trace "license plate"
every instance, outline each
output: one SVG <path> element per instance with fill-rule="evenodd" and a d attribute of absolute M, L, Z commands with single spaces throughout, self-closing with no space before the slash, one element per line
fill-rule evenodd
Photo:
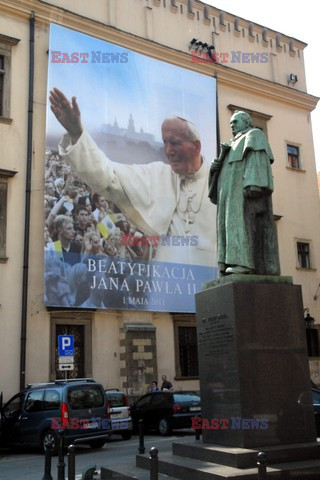
<path fill-rule="evenodd" d="M 121 412 L 119 413 L 111 413 L 111 417 L 114 418 L 121 418 L 122 417 L 122 413 Z"/>
<path fill-rule="evenodd" d="M 190 411 L 201 411 L 201 407 L 190 407 Z"/>

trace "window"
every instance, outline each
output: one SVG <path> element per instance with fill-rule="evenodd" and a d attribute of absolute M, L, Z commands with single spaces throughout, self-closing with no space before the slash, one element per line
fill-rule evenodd
<path fill-rule="evenodd" d="M 186 378 L 194 377 L 198 377 L 199 373 L 198 368 L 197 339 L 196 327 L 195 322 L 195 317 L 190 315 L 191 316 L 175 316 L 174 322 L 175 328 L 175 347 L 176 369 L 176 377 L 182 377 Z"/>
<path fill-rule="evenodd" d="M 196 327 L 178 327 L 179 343 L 179 354 L 180 360 L 181 376 L 187 377 L 190 376 L 198 376 L 198 365 L 197 348 Z"/>
<path fill-rule="evenodd" d="M 0 262 L 4 262 L 7 260 L 6 253 L 6 247 L 7 213 L 7 186 L 8 188 L 7 182 L 9 177 L 13 176 L 17 172 L 1 169 L 0 170 Z"/>
<path fill-rule="evenodd" d="M 19 393 L 10 399 L 9 402 L 4 405 L 4 412 L 10 413 L 10 417 L 17 420 L 20 414 L 24 399 L 24 395 Z"/>
<path fill-rule="evenodd" d="M 0 114 L 2 117 L 3 113 L 3 101 L 4 83 L 4 76 L 5 72 L 4 67 L 4 55 L 0 55 Z"/>
<path fill-rule="evenodd" d="M 254 128 L 258 128 L 263 131 L 266 137 L 268 137 L 267 126 L 267 122 L 273 117 L 269 115 L 262 112 L 255 111 L 241 106 L 230 104 L 229 103 L 228 108 L 232 115 L 237 111 L 244 111 L 250 114 L 252 119 L 252 121 Z"/>
<path fill-rule="evenodd" d="M 116 407 L 123 407 L 127 405 L 127 402 L 126 397 L 123 393 L 119 392 L 108 392 L 107 390 L 106 395 L 107 399 L 111 408 Z"/>
<path fill-rule="evenodd" d="M 169 408 L 172 406 L 173 402 L 173 398 L 171 394 L 166 394 L 164 395 L 160 393 L 156 393 L 156 394 L 152 396 L 152 407 L 155 408 Z"/>
<path fill-rule="evenodd" d="M 68 389 L 68 402 L 71 409 L 75 410 L 88 409 L 96 407 L 102 407 L 105 403 L 105 399 L 100 387 L 96 386 L 82 386 L 84 385 Z"/>
<path fill-rule="evenodd" d="M 61 312 L 55 311 L 51 313 L 51 329 L 50 352 L 50 380 L 64 379 L 67 373 L 67 378 L 88 378 L 92 377 L 92 345 L 91 322 L 91 315 L 87 312 Z M 74 370 L 66 371 L 59 370 L 58 351 L 58 335 L 74 335 Z"/>
<path fill-rule="evenodd" d="M 300 268 L 304 268 L 309 269 L 311 268 L 310 257 L 310 245 L 309 243 L 297 242 L 298 263 Z"/>
<path fill-rule="evenodd" d="M 43 410 L 56 410 L 60 408 L 60 395 L 58 391 L 56 390 L 46 390 L 45 392 L 43 406 Z"/>
<path fill-rule="evenodd" d="M 36 412 L 41 411 L 44 391 L 43 390 L 39 390 L 37 391 L 31 392 L 27 397 L 25 404 L 25 408 L 26 412 Z"/>
<path fill-rule="evenodd" d="M 181 394 L 177 393 L 174 393 L 174 403 L 200 403 L 200 398 L 198 395 L 191 393 L 185 393 Z"/>
<path fill-rule="evenodd" d="M 291 168 L 299 169 L 301 168 L 300 163 L 300 156 L 299 147 L 290 145 L 287 145 L 288 165 Z"/>
<path fill-rule="evenodd" d="M 136 403 L 136 406 L 138 409 L 146 407 L 151 405 L 151 401 L 152 397 L 151 395 L 148 395 L 144 397 Z"/>
<path fill-rule="evenodd" d="M 15 38 L 0 34 L 0 120 L 4 119 L 9 120 L 10 114 L 10 100 L 11 78 L 11 54 L 12 46 L 16 45 L 20 40 Z"/>

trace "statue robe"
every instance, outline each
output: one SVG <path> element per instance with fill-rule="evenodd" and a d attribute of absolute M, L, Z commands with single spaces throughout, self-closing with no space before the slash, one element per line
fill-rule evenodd
<path fill-rule="evenodd" d="M 251 129 L 247 131 L 238 133 L 231 142 L 231 148 L 223 163 L 218 179 L 217 188 L 217 232 L 218 248 L 217 259 L 221 270 L 232 265 L 242 266 L 253 270 L 257 274 L 280 274 L 276 231 L 273 216 L 271 195 L 273 191 L 273 181 L 271 167 L 273 156 L 268 143 L 262 131 L 258 129 Z M 244 193 L 245 189 L 255 192 L 260 196 L 256 198 L 247 198 Z"/>

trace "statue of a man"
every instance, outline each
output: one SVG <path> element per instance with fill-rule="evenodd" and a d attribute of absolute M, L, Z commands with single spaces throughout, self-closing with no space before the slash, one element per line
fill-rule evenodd
<path fill-rule="evenodd" d="M 253 128 L 250 114 L 237 110 L 232 117 L 230 123 L 234 139 L 228 144 L 222 144 L 219 158 L 214 159 L 210 169 L 209 182 L 209 196 L 212 202 L 217 204 L 217 228 L 218 250 L 217 258 L 220 275 L 233 274 L 280 275 L 277 239 L 272 207 L 273 181 L 271 167 L 273 157 L 270 147 L 264 134 L 261 130 Z"/>

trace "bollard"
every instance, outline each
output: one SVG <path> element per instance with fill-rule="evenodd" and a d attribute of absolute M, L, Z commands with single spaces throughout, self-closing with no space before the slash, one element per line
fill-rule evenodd
<path fill-rule="evenodd" d="M 152 447 L 149 452 L 150 454 L 149 458 L 150 460 L 150 480 L 158 480 L 158 450 L 156 447 Z"/>
<path fill-rule="evenodd" d="M 42 478 L 42 480 L 53 480 L 53 478 L 51 474 L 51 460 L 52 456 L 53 446 L 52 442 L 48 442 L 45 446 L 45 457 L 44 474 Z"/>
<path fill-rule="evenodd" d="M 58 473 L 57 480 L 65 480 L 65 467 L 66 465 L 64 461 L 64 430 L 59 430 L 59 439 L 58 460 L 57 467 Z"/>
<path fill-rule="evenodd" d="M 143 421 L 141 418 L 138 422 L 139 426 L 139 447 L 138 452 L 139 454 L 143 454 L 145 453 L 144 438 L 143 425 Z"/>
<path fill-rule="evenodd" d="M 68 448 L 68 480 L 75 480 L 75 452 L 76 448 L 75 445 L 70 445 Z"/>
<path fill-rule="evenodd" d="M 82 472 L 81 480 L 92 480 L 97 467 L 95 466 L 97 465 L 90 465 L 86 467 L 85 467 Z"/>
<path fill-rule="evenodd" d="M 202 432 L 201 429 L 195 429 L 195 439 L 196 441 L 200 441 L 200 436 Z"/>
<path fill-rule="evenodd" d="M 262 451 L 257 454 L 258 475 L 258 480 L 267 480 L 266 461 L 266 453 Z"/>

